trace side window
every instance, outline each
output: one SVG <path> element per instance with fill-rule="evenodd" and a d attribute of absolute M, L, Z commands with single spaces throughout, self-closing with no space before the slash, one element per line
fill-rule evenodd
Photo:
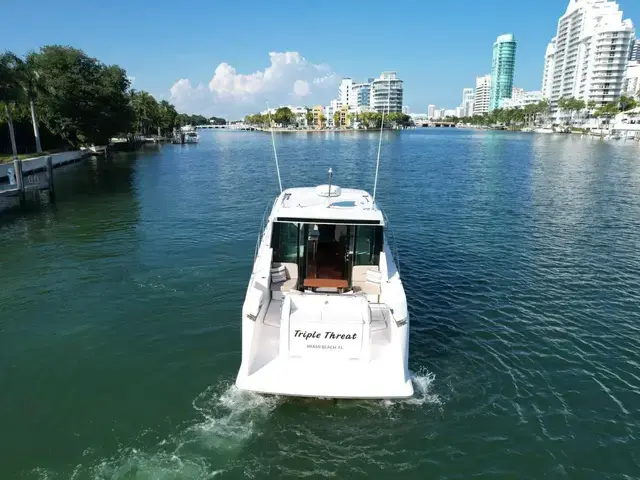
<path fill-rule="evenodd" d="M 271 245 L 273 249 L 273 260 L 277 262 L 282 262 L 297 263 L 298 259 L 299 243 L 299 224 L 295 223 L 283 223 L 275 222 L 273 228 L 273 232 Z"/>
<path fill-rule="evenodd" d="M 375 265 L 379 264 L 379 255 L 382 248 L 382 227 L 370 226 L 357 226 L 356 230 L 354 260 L 354 265 Z"/>

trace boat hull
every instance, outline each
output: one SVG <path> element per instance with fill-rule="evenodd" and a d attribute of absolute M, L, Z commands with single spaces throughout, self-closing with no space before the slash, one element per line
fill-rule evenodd
<path fill-rule="evenodd" d="M 327 365 L 313 366 L 303 362 L 283 362 L 274 365 L 269 370 L 269 376 L 250 376 L 239 374 L 235 383 L 238 389 L 259 393 L 297 397 L 355 399 L 402 399 L 412 397 L 414 393 L 413 386 L 410 378 L 398 382 L 394 375 L 386 376 L 377 372 L 370 368 L 351 367 L 345 364 L 335 370 L 327 369 Z"/>
<path fill-rule="evenodd" d="M 274 202 L 268 221 L 258 240 L 253 268 L 242 310 L 242 358 L 235 384 L 240 389 L 259 393 L 301 397 L 355 399 L 385 399 L 408 398 L 413 395 L 413 386 L 408 368 L 409 344 L 409 317 L 405 293 L 384 227 L 384 218 L 367 192 L 326 186 L 315 188 L 288 189 L 282 192 Z M 302 250 L 293 255 L 283 246 L 286 228 L 295 229 L 296 243 L 301 235 L 309 239 Z M 325 192 L 334 191 L 338 200 L 326 198 Z M 371 225 L 356 231 L 354 226 Z M 324 257 L 315 254 L 324 248 Z M 325 269 L 320 277 L 320 262 Z M 350 252 L 342 258 L 341 251 Z M 356 244 L 359 252 L 355 261 Z"/>
<path fill-rule="evenodd" d="M 366 323 L 348 323 L 353 317 L 335 317 L 335 323 L 325 324 L 324 329 L 334 331 L 341 328 L 343 332 L 355 331 L 361 340 L 354 348 L 348 345 L 348 340 L 340 344 L 328 340 L 322 343 L 325 336 L 322 325 L 309 320 L 315 313 L 310 310 L 303 313 L 301 320 L 296 320 L 293 314 L 289 325 L 286 315 L 277 318 L 286 307 L 281 306 L 287 300 L 274 302 L 254 321 L 243 316 L 243 359 L 235 383 L 239 389 L 260 393 L 299 397 L 359 399 L 389 399 L 410 398 L 414 393 L 408 363 L 408 340 L 409 318 L 399 326 L 393 320 L 378 328 L 376 322 Z M 318 340 L 294 338 L 297 331 L 319 332 Z M 309 348 L 308 342 L 320 343 L 321 349 Z"/>

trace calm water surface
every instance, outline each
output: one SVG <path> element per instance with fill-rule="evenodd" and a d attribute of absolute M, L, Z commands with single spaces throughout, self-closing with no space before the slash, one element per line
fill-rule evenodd
<path fill-rule="evenodd" d="M 336 405 L 246 394 L 232 387 L 240 359 L 240 311 L 251 267 L 256 237 L 263 211 L 278 190 L 268 135 L 247 132 L 203 132 L 200 145 L 172 146 L 71 166 L 57 173 L 58 204 L 0 216 L 0 387 L 0 478 L 50 479 L 361 478 L 548 478 L 623 479 L 640 477 L 640 145 L 561 136 L 444 130 L 389 133 L 385 138 L 378 195 L 394 229 L 411 313 L 411 367 L 415 374 L 416 397 L 406 401 L 343 402 Z M 372 189 L 377 135 L 292 135 L 277 137 L 284 186 L 324 184 L 330 165 L 337 185 Z"/>

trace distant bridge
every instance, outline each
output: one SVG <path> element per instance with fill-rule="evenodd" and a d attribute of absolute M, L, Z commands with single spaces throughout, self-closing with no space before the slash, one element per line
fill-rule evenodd
<path fill-rule="evenodd" d="M 426 127 L 442 127 L 447 128 L 445 127 L 455 128 L 457 124 L 453 122 L 435 121 L 430 121 L 426 122 L 417 122 L 416 124 L 417 126 Z"/>
<path fill-rule="evenodd" d="M 251 131 L 255 130 L 255 127 L 244 124 L 226 124 L 222 125 L 214 124 L 207 124 L 203 125 L 198 125 L 194 128 L 199 130 L 206 129 L 216 129 L 237 130 L 251 130 Z"/>

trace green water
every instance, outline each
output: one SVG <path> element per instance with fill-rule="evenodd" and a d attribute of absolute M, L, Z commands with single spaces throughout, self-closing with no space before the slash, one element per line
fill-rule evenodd
<path fill-rule="evenodd" d="M 0 309 L 0 478 L 68 479 L 343 478 L 622 478 L 640 478 L 640 255 L 640 145 L 566 136 L 444 130 L 385 133 L 378 197 L 389 217 L 398 245 L 401 270 L 411 310 L 411 360 L 417 396 L 407 401 L 325 403 L 239 393 L 232 385 L 240 362 L 240 313 L 262 214 L 278 190 L 269 135 L 246 132 L 202 132 L 200 145 L 154 147 L 140 153 L 90 161 L 56 170 L 57 206 L 41 203 L 24 212 L 11 210 L 0 215 Z M 372 190 L 377 135 L 296 135 L 277 136 L 284 187 L 322 184 L 331 165 L 337 185 Z"/>

